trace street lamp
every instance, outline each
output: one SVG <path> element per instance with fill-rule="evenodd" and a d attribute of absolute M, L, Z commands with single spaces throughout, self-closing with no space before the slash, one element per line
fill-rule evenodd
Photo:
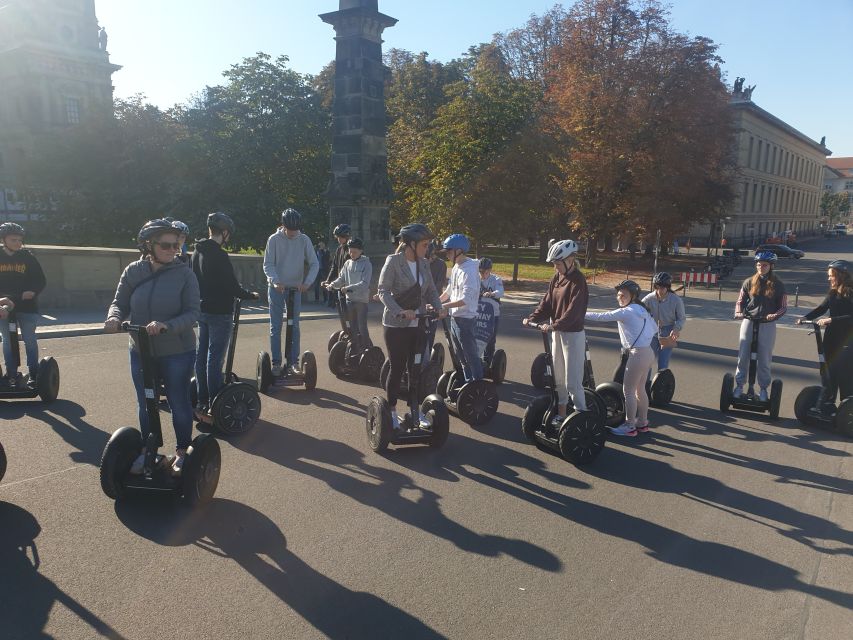
<path fill-rule="evenodd" d="M 723 249 L 724 244 L 725 240 L 725 233 L 726 223 L 732 219 L 729 217 L 725 217 L 720 219 L 721 229 L 720 242 L 718 252 Z M 719 253 L 716 254 L 719 255 Z"/>

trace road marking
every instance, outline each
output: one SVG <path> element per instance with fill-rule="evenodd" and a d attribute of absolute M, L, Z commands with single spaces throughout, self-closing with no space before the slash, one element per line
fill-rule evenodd
<path fill-rule="evenodd" d="M 34 477 L 0 485 L 0 490 L 25 483 L 31 482 L 52 476 L 61 474 L 82 468 L 90 465 L 75 465 L 75 466 Z"/>

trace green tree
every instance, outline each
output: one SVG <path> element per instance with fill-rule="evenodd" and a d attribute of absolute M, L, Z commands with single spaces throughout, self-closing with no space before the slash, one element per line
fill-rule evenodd
<path fill-rule="evenodd" d="M 820 202 L 820 209 L 823 216 L 827 219 L 826 222 L 828 226 L 832 226 L 839 220 L 849 214 L 850 210 L 850 198 L 848 192 L 844 192 L 832 193 L 828 191 L 823 191 Z"/>

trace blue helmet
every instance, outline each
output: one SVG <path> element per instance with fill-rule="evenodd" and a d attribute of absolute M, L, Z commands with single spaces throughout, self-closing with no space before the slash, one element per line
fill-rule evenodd
<path fill-rule="evenodd" d="M 442 246 L 446 250 L 460 250 L 466 254 L 470 248 L 470 243 L 467 237 L 462 234 L 452 234 L 445 239 Z"/>
<path fill-rule="evenodd" d="M 776 262 L 777 258 L 776 254 L 771 251 L 763 250 L 765 251 L 759 251 L 755 253 L 754 260 L 756 262 L 766 262 L 772 264 Z"/>

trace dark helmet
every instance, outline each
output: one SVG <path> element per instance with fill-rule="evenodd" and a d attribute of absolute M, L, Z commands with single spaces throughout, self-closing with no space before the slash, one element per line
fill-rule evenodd
<path fill-rule="evenodd" d="M 426 225 L 419 223 L 412 223 L 401 228 L 399 235 L 401 241 L 407 243 L 414 242 L 416 243 L 426 239 L 431 239 L 434 237 Z"/>
<path fill-rule="evenodd" d="M 349 224 L 338 224 L 333 231 L 333 235 L 339 237 L 347 237 L 351 236 L 351 228 Z"/>
<path fill-rule="evenodd" d="M 227 231 L 233 236 L 235 232 L 235 225 L 231 217 L 224 213 L 220 212 L 213 212 L 208 215 L 207 220 L 207 224 L 208 228 L 220 232 Z"/>
<path fill-rule="evenodd" d="M 652 283 L 654 287 L 661 286 L 671 288 L 672 282 L 672 277 L 669 273 L 665 272 L 661 272 L 654 275 Z"/>
<path fill-rule="evenodd" d="M 25 234 L 23 227 L 15 223 L 11 222 L 7 222 L 0 225 L 0 239 L 4 238 L 8 235 L 19 235 L 23 237 Z"/>
<path fill-rule="evenodd" d="M 846 260 L 842 259 L 838 259 L 833 261 L 829 263 L 828 267 L 842 272 L 849 273 L 850 269 L 850 263 Z"/>
<path fill-rule="evenodd" d="M 624 280 L 614 287 L 616 291 L 623 289 L 628 290 L 631 295 L 632 300 L 637 299 L 640 295 L 641 290 L 639 285 L 635 281 L 631 280 Z"/>
<path fill-rule="evenodd" d="M 175 220 L 171 222 L 172 227 L 179 231 L 180 233 L 190 237 L 190 229 L 183 221 Z"/>
<path fill-rule="evenodd" d="M 141 245 L 150 240 L 154 239 L 160 235 L 167 232 L 178 233 L 178 230 L 173 227 L 170 223 L 163 219 L 156 219 L 146 222 L 140 230 L 137 237 L 137 243 Z"/>
<path fill-rule="evenodd" d="M 489 257 L 484 257 L 479 260 L 479 271 L 491 270 L 493 266 L 493 262 Z"/>
<path fill-rule="evenodd" d="M 346 245 L 348 249 L 353 248 L 358 249 L 364 251 L 364 246 L 363 241 L 359 238 L 353 238 L 348 241 Z"/>
<path fill-rule="evenodd" d="M 777 255 L 771 251 L 765 250 L 756 252 L 754 256 L 754 262 L 767 262 L 771 264 L 771 265 L 777 261 Z"/>
<path fill-rule="evenodd" d="M 302 225 L 302 217 L 299 212 L 292 208 L 289 208 L 282 212 L 281 217 L 282 224 L 286 229 L 293 230 L 299 230 Z"/>

